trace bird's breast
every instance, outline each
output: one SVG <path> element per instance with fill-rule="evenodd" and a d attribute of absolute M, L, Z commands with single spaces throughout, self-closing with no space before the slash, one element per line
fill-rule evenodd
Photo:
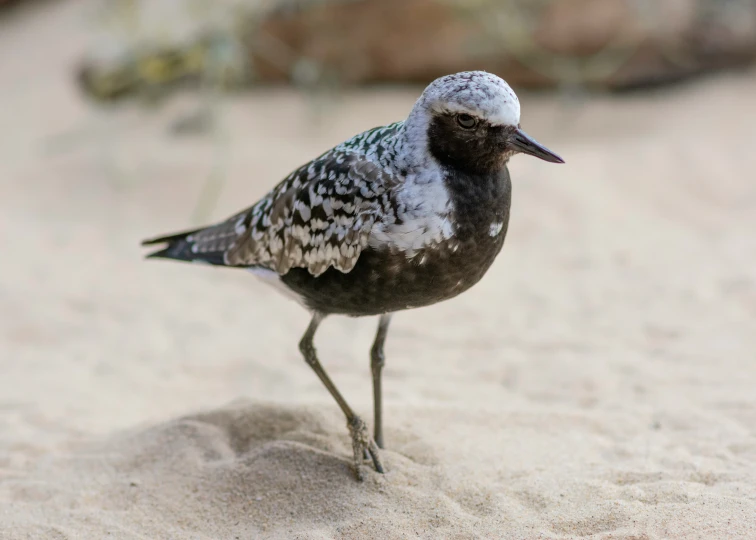
<path fill-rule="evenodd" d="M 396 213 L 375 224 L 366 247 L 360 255 L 353 269 L 346 274 L 332 268 L 316 278 L 303 269 L 293 269 L 282 278 L 285 284 L 303 297 L 310 308 L 316 311 L 354 315 L 373 315 L 430 305 L 456 296 L 476 284 L 490 267 L 503 245 L 509 217 L 510 191 L 507 177 L 489 178 L 475 186 L 444 186 L 444 191 L 431 191 L 431 198 L 405 198 L 396 209 Z M 428 190 L 438 190 L 436 186 L 428 186 Z"/>

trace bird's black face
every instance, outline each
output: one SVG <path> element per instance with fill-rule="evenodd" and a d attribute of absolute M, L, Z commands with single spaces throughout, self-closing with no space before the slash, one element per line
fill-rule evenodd
<path fill-rule="evenodd" d="M 429 148 L 433 156 L 442 164 L 472 174 L 484 174 L 497 172 L 504 166 L 509 158 L 516 153 L 525 153 L 550 162 L 563 163 L 561 158 L 531 138 L 517 126 L 493 125 L 482 119 L 467 113 L 436 113 L 432 118 L 428 132 Z"/>

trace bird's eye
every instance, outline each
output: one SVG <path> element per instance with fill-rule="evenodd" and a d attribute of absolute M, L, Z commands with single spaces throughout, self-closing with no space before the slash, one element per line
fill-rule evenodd
<path fill-rule="evenodd" d="M 468 114 L 463 113 L 457 115 L 457 122 L 462 128 L 467 129 L 471 129 L 475 127 L 478 121 L 472 116 Z"/>

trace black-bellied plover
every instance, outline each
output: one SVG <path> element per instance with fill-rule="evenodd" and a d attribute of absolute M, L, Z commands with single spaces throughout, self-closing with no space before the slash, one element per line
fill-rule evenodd
<path fill-rule="evenodd" d="M 469 71 L 438 78 L 427 87 L 405 120 L 369 130 L 339 145 L 292 172 L 256 204 L 215 225 L 145 241 L 144 245 L 164 243 L 168 246 L 147 256 L 246 268 L 290 294 L 312 313 L 312 319 L 299 344 L 302 354 L 344 412 L 351 435 L 356 476 L 362 479 L 361 462 L 368 454 L 378 472 L 383 472 L 378 449 L 383 447 L 381 377 L 384 360 L 383 350 L 391 315 L 397 311 L 430 305 L 456 296 L 479 282 L 503 246 L 509 218 L 511 186 L 507 163 L 514 154 L 525 153 L 553 163 L 563 163 L 562 159 L 527 135 L 520 127 L 520 105 L 517 97 L 505 80 L 487 72 Z M 377 334 L 370 352 L 374 394 L 374 438 L 370 437 L 366 424 L 350 407 L 319 362 L 312 339 L 324 317 L 331 314 L 358 316 L 380 315 Z"/>

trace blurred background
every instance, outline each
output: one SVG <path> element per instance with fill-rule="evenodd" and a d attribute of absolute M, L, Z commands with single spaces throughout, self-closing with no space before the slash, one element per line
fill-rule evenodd
<path fill-rule="evenodd" d="M 18 476 L 53 451 L 66 455 L 69 443 L 220 406 L 237 397 L 282 405 L 299 404 L 330 418 L 330 451 L 348 456 L 343 420 L 330 397 L 301 359 L 296 346 L 309 314 L 245 272 L 142 260 L 141 239 L 220 220 L 255 202 L 291 170 L 358 132 L 404 118 L 425 86 L 438 75 L 483 68 L 506 78 L 521 98 L 523 129 L 567 160 L 560 167 L 522 156 L 512 159 L 513 206 L 506 246 L 485 278 L 466 294 L 439 305 L 397 315 L 389 338 L 384 387 L 389 441 L 404 441 L 397 451 L 422 463 L 441 463 L 451 485 L 461 485 L 472 476 L 519 501 L 520 492 L 534 494 L 511 515 L 559 525 L 564 507 L 607 517 L 579 534 L 612 535 L 609 523 L 634 529 L 639 511 L 656 520 L 659 501 L 672 501 L 669 521 L 684 527 L 705 509 L 749 504 L 732 523 L 753 519 L 756 448 L 756 111 L 756 0 L 0 0 L 0 475 Z M 356 409 L 368 417 L 371 405 L 368 358 L 375 322 L 333 317 L 317 336 L 324 364 Z M 48 506 L 35 485 L 7 497 Z M 588 486 L 576 496 L 560 494 L 569 483 Z M 724 539 L 737 508 L 720 520 Z M 622 484 L 625 471 L 648 471 Z M 171 515 L 149 502 L 143 512 Z M 664 500 L 666 486 L 686 492 Z M 75 506 L 57 502 L 64 516 Z M 411 462 L 396 456 L 396 468 Z M 215 494 L 226 505 L 223 486 Z"/>

